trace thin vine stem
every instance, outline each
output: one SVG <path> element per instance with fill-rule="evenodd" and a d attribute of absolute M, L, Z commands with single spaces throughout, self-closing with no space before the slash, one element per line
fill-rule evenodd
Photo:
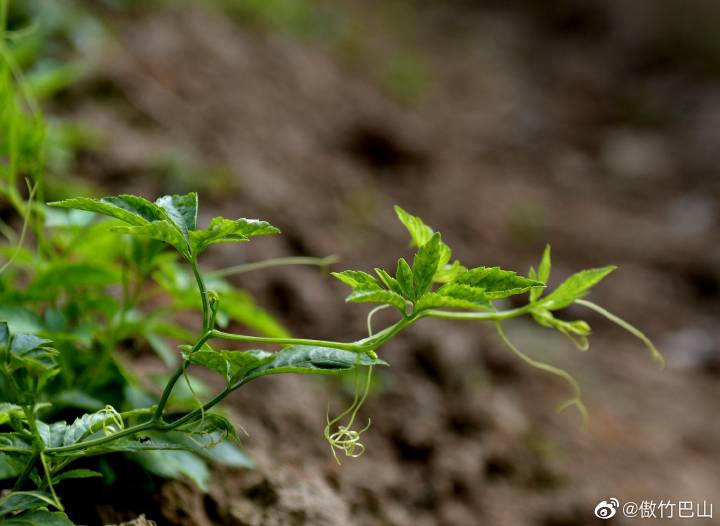
<path fill-rule="evenodd" d="M 650 351 L 654 360 L 662 367 L 665 367 L 665 359 L 652 342 L 644 333 L 626 321 L 602 307 L 590 301 L 579 299 L 574 302 L 592 310 L 603 316 L 627 331 L 642 341 Z"/>
<path fill-rule="evenodd" d="M 256 262 L 241 264 L 206 272 L 205 276 L 212 277 L 225 277 L 273 267 L 299 265 L 326 267 L 338 262 L 341 259 L 336 255 L 331 255 L 323 258 L 309 257 L 280 257 Z"/>

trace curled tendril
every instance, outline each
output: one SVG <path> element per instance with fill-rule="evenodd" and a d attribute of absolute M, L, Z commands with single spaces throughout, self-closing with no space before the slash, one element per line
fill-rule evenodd
<path fill-rule="evenodd" d="M 102 423 L 102 431 L 105 436 L 110 436 L 125 428 L 125 425 L 122 417 L 112 405 L 107 405 L 100 411 L 103 416 Z"/>
<path fill-rule="evenodd" d="M 326 424 L 323 434 L 330 447 L 334 458 L 340 465 L 340 461 L 337 454 L 337 450 L 344 452 L 346 457 L 357 458 L 365 452 L 366 448 L 360 441 L 361 434 L 365 432 L 371 425 L 370 419 L 365 427 L 359 430 L 352 429 L 359 410 L 365 402 L 370 389 L 373 367 L 369 365 L 365 386 L 360 386 L 360 354 L 358 354 L 355 370 L 355 395 L 352 404 L 340 414 L 331 420 L 329 414 L 329 406 L 326 416 Z M 346 424 L 339 424 L 344 418 L 350 416 Z M 331 430 L 337 425 L 336 432 Z"/>
<path fill-rule="evenodd" d="M 529 365 L 536 368 L 560 377 L 566 381 L 572 390 L 572 396 L 558 406 L 556 411 L 560 412 L 570 407 L 576 407 L 582 419 L 584 427 L 587 427 L 589 419 L 587 410 L 582 399 L 582 394 L 579 385 L 573 376 L 563 369 L 554 366 L 534 359 L 519 350 L 507 337 L 502 328 L 500 322 L 495 322 L 496 331 L 501 339 L 515 355 Z"/>
<path fill-rule="evenodd" d="M 361 390 L 360 379 L 361 361 L 358 353 L 355 369 L 355 394 L 353 402 L 347 409 L 331 420 L 329 414 L 329 405 L 326 415 L 326 424 L 323 434 L 330 447 L 334 458 L 340 464 L 336 449 L 344 452 L 346 457 L 357 458 L 364 454 L 366 448 L 360 441 L 361 434 L 368 430 L 372 424 L 370 419 L 365 427 L 359 430 L 353 430 L 352 428 L 358 412 L 366 400 L 370 389 L 373 367 L 369 366 L 365 384 Z M 381 305 L 371 310 L 367 317 L 368 336 L 373 336 L 372 321 L 373 316 L 381 310 L 388 307 L 388 305 Z M 366 353 L 373 359 L 377 359 L 377 354 L 371 350 Z M 338 423 L 349 414 L 349 421 L 344 425 Z M 333 433 L 332 428 L 337 424 L 337 430 Z"/>

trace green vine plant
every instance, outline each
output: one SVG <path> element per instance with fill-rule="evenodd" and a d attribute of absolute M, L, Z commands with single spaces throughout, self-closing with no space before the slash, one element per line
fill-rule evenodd
<path fill-rule="evenodd" d="M 119 234 L 158 240 L 172 247 L 191 269 L 202 310 L 202 327 L 193 344 L 181 346 L 181 359 L 154 405 L 121 413 L 110 405 L 97 412 L 84 414 L 71 423 L 42 421 L 41 414 L 51 401 L 43 392 L 61 368 L 53 342 L 34 334 L 13 333 L 6 322 L 0 322 L 0 374 L 12 397 L 0 405 L 0 452 L 4 464 L 19 472 L 12 492 L 0 499 L 0 517 L 7 524 L 69 524 L 54 486 L 63 479 L 100 475 L 87 469 L 68 469 L 79 459 L 113 453 L 209 447 L 228 437 L 238 441 L 237 430 L 225 416 L 213 409 L 232 392 L 261 377 L 287 373 L 333 375 L 355 373 L 355 398 L 348 408 L 332 419 L 328 414 L 324 435 L 336 459 L 338 451 L 349 457 L 359 457 L 366 449 L 358 440 L 369 425 L 355 431 L 358 412 L 368 394 L 373 367 L 388 365 L 376 354 L 383 344 L 405 329 L 425 318 L 492 322 L 501 340 L 525 363 L 564 379 L 572 394 L 558 409 L 574 407 L 587 418 L 578 384 L 568 372 L 525 355 L 506 336 L 501 323 L 527 315 L 541 326 L 554 329 L 568 337 L 582 351 L 587 350 L 590 327 L 584 320 L 567 321 L 556 318 L 555 313 L 574 304 L 591 309 L 638 336 L 662 366 L 662 356 L 642 332 L 601 307 L 585 299 L 590 289 L 616 269 L 612 265 L 576 273 L 545 295 L 551 268 L 551 249 L 546 247 L 537 270 L 531 269 L 527 277 L 498 267 L 466 267 L 456 260 L 440 235 L 418 218 L 396 206 L 396 215 L 409 232 L 415 251 L 412 264 L 400 257 L 393 273 L 376 267 L 373 274 L 352 269 L 332 274 L 352 289 L 347 302 L 380 304 L 368 315 L 368 336 L 351 342 L 238 334 L 219 330 L 217 322 L 221 296 L 208 288 L 198 258 L 214 244 L 246 242 L 255 237 L 279 234 L 279 230 L 264 220 L 215 218 L 204 228 L 197 227 L 198 197 L 194 194 L 162 196 L 153 202 L 139 196 L 123 195 L 98 199 L 74 198 L 48 204 L 52 207 L 81 210 L 107 216 L 116 221 L 112 229 Z M 167 409 L 173 392 L 192 366 L 206 367 L 224 378 L 224 389 L 180 415 Z M 375 332 L 372 328 L 372 317 L 380 308 L 396 310 L 399 320 Z M 280 346 L 280 350 L 225 350 L 218 347 L 221 341 Z M 525 293 L 529 301 L 522 306 L 500 311 L 494 302 Z M 189 437 L 188 441 L 177 440 L 178 435 Z"/>

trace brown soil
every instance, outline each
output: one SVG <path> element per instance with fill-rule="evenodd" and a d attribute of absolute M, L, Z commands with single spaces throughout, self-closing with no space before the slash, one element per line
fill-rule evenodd
<path fill-rule="evenodd" d="M 582 384 L 592 419 L 586 432 L 572 412 L 556 415 L 552 407 L 565 396 L 564 385 L 515 361 L 487 326 L 435 321 L 422 322 L 380 351 L 393 367 L 380 373 L 381 386 L 361 412 L 373 425 L 363 437 L 368 453 L 337 466 L 321 436 L 327 400 L 341 408 L 337 384 L 306 378 L 280 377 L 261 381 L 230 399 L 238 420 L 249 433 L 244 445 L 258 463 L 257 471 L 217 471 L 209 498 L 178 482 L 165 485 L 157 524 L 300 525 L 527 525 L 550 526 L 594 524 L 593 508 L 600 500 L 688 499 L 720 502 L 720 409 L 718 299 L 720 293 L 717 150 L 711 144 L 720 105 L 713 80 L 699 79 L 671 63 L 656 65 L 631 27 L 618 26 L 612 7 L 602 11 L 608 27 L 593 27 L 594 14 L 579 8 L 569 24 L 527 9 L 473 8 L 471 3 L 453 2 L 442 8 L 422 4 L 412 50 L 429 63 L 433 80 L 424 99 L 412 106 L 392 101 L 367 71 L 398 43 L 381 31 L 368 47 L 369 63 L 350 64 L 319 43 L 241 25 L 217 14 L 190 7 L 157 9 L 114 20 L 118 42 L 102 56 L 97 75 L 80 86 L 71 114 L 108 134 L 106 150 L 85 156 L 80 166 L 110 190 L 154 193 L 189 189 L 147 176 L 147 168 L 168 152 L 184 152 L 231 170 L 225 178 L 199 178 L 182 183 L 199 188 L 215 214 L 266 218 L 282 228 L 284 236 L 225 251 L 212 263 L 240 262 L 281 255 L 341 255 L 346 268 L 388 267 L 407 252 L 405 235 L 391 211 L 395 202 L 428 220 L 468 265 L 495 264 L 523 271 L 536 262 L 546 240 L 554 248 L 554 283 L 575 269 L 614 263 L 621 268 L 592 298 L 645 329 L 666 353 L 669 368 L 661 372 L 636 340 L 589 313 L 573 310 L 572 315 L 585 316 L 595 329 L 590 352 L 581 355 L 562 338 L 524 322 L 508 324 L 508 334 L 527 351 L 572 370 Z M 362 336 L 366 308 L 343 304 L 344 288 L 311 268 L 264 271 L 237 280 L 299 335 L 351 339 Z M 372 24 L 372 16 L 350 1 L 346 7 L 362 23 Z M 107 83 L 118 88 L 114 97 L 88 96 Z"/>

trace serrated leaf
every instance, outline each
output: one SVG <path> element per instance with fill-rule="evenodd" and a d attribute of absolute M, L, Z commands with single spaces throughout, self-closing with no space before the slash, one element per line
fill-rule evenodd
<path fill-rule="evenodd" d="M 425 244 L 421 246 L 415 255 L 412 268 L 414 286 L 416 299 L 419 298 L 429 290 L 439 266 L 442 253 L 441 246 L 442 245 L 439 233 L 435 233 Z"/>
<path fill-rule="evenodd" d="M 547 285 L 549 279 L 551 268 L 551 249 L 549 244 L 545 247 L 538 269 L 537 274 L 529 276 L 532 279 L 536 279 L 546 285 Z M 530 298 L 531 302 L 537 301 L 541 296 L 544 290 L 540 288 L 535 288 L 530 290 Z M 532 269 L 532 270 L 534 274 L 534 269 Z"/>
<path fill-rule="evenodd" d="M 544 287 L 543 283 L 520 276 L 516 272 L 504 270 L 498 267 L 478 267 L 469 270 L 459 275 L 454 283 L 462 285 L 469 285 L 474 287 L 483 289 L 488 299 L 491 300 L 499 299 L 526 292 L 531 289 L 537 287 Z"/>
<path fill-rule="evenodd" d="M 400 287 L 403 296 L 412 302 L 415 300 L 415 293 L 413 281 L 413 275 L 412 270 L 407 262 L 403 257 L 398 260 L 396 271 L 396 279 Z"/>
<path fill-rule="evenodd" d="M 556 310 L 564 308 L 572 304 L 575 300 L 580 299 L 585 296 L 592 287 L 598 283 L 618 267 L 610 265 L 605 267 L 585 270 L 572 275 L 542 300 L 542 306 L 549 310 Z"/>
<path fill-rule="evenodd" d="M 543 283 L 547 283 L 549 279 L 551 268 L 551 249 L 550 245 L 546 245 L 538 269 L 538 280 Z"/>
<path fill-rule="evenodd" d="M 361 271 L 348 270 L 340 272 L 332 272 L 331 275 L 355 289 L 368 290 L 382 290 L 382 288 L 375 278 L 371 275 Z"/>
<path fill-rule="evenodd" d="M 51 495 L 44 492 L 36 491 L 17 491 L 0 498 L 0 518 L 12 513 L 17 513 L 32 510 L 50 505 L 55 505 Z"/>
<path fill-rule="evenodd" d="M 70 445 L 101 430 L 105 426 L 109 430 L 114 429 L 113 425 L 113 415 L 106 410 L 102 410 L 97 412 L 85 414 L 77 417 L 73 423 L 65 427 L 62 440 L 62 445 Z"/>
<path fill-rule="evenodd" d="M 460 262 L 456 260 L 451 264 L 440 265 L 434 277 L 434 281 L 440 283 L 449 283 L 455 280 L 460 275 L 467 271 L 467 268 L 460 264 Z"/>
<path fill-rule="evenodd" d="M 64 421 L 56 422 L 49 424 L 39 421 L 36 423 L 38 432 L 43 442 L 47 448 L 59 447 L 63 445 L 63 441 L 67 425 Z"/>
<path fill-rule="evenodd" d="M 166 212 L 155 204 L 139 196 L 127 195 L 121 195 L 114 197 L 106 197 L 98 199 L 81 197 L 48 203 L 48 206 L 83 210 L 100 214 L 119 219 L 129 224 L 139 226 L 158 220 L 168 219 Z"/>
<path fill-rule="evenodd" d="M 435 292 L 427 292 L 416 304 L 416 311 L 420 311 L 432 308 L 449 308 L 472 309 L 479 309 L 486 308 L 485 306 L 471 301 L 442 295 Z"/>
<path fill-rule="evenodd" d="M 350 294 L 345 300 L 349 302 L 362 303 L 379 303 L 391 305 L 405 314 L 406 303 L 402 296 L 394 292 L 387 290 L 363 290 L 357 289 Z"/>
<path fill-rule="evenodd" d="M 182 254 L 187 259 L 191 258 L 190 247 L 187 240 L 183 236 L 181 231 L 167 219 L 154 221 L 140 226 L 120 226 L 113 228 L 113 231 L 136 236 L 141 236 L 162 241 L 172 246 Z"/>
<path fill-rule="evenodd" d="M 396 205 L 394 208 L 398 218 L 406 228 L 410 234 L 412 239 L 412 246 L 420 247 L 429 241 L 433 234 L 433 229 L 425 224 L 419 217 L 410 214 L 400 207 Z"/>
<path fill-rule="evenodd" d="M 374 268 L 375 271 L 381 281 L 385 286 L 389 290 L 393 292 L 402 296 L 403 292 L 397 280 L 394 278 L 387 272 L 383 269 L 379 268 Z"/>
<path fill-rule="evenodd" d="M 172 221 L 181 231 L 186 239 L 189 239 L 189 232 L 196 229 L 198 206 L 198 198 L 197 193 L 193 192 L 184 195 L 168 195 L 158 198 L 154 203 L 164 210 Z"/>
<path fill-rule="evenodd" d="M 203 366 L 212 370 L 220 374 L 229 382 L 234 378 L 238 378 L 244 376 L 248 371 L 272 360 L 273 360 L 273 354 L 262 350 L 237 351 L 228 350 L 218 351 L 213 350 L 208 347 L 204 347 L 193 353 L 185 356 L 194 364 Z"/>
<path fill-rule="evenodd" d="M 213 244 L 235 242 L 243 242 L 247 241 L 252 237 L 268 235 L 280 233 L 280 230 L 265 221 L 254 219 L 244 219 L 231 220 L 220 217 L 216 217 L 212 219 L 208 228 L 201 230 L 196 230 L 190 233 L 190 242 L 193 250 L 196 254 L 200 254 L 209 246 Z"/>
<path fill-rule="evenodd" d="M 435 231 L 423 222 L 422 219 L 407 212 L 398 206 L 395 206 L 396 213 L 399 219 L 406 228 L 410 234 L 412 239 L 411 246 L 421 247 L 431 239 Z M 449 246 L 441 241 L 439 245 L 438 271 L 445 269 L 451 258 L 452 252 Z M 445 282 L 449 281 L 446 274 L 444 273 L 439 275 L 434 275 L 434 281 L 441 282 Z M 460 265 L 457 261 L 452 265 Z M 452 266 L 449 266 L 448 271 L 452 270 Z"/>
<path fill-rule="evenodd" d="M 57 363 L 55 359 L 59 352 L 49 346 L 50 341 L 30 334 L 17 334 L 12 337 L 10 348 L 9 365 L 9 371 L 12 372 L 22 368 L 26 369 L 31 375 L 37 378 L 46 377 L 49 372 L 54 370 L 57 371 Z"/>
<path fill-rule="evenodd" d="M 447 284 L 442 287 L 433 293 L 428 293 L 419 300 L 416 305 L 416 310 L 420 310 L 439 307 L 472 309 L 474 310 L 490 308 L 490 304 L 484 290 L 480 288 L 458 284 Z"/>
<path fill-rule="evenodd" d="M 22 513 L 18 515 L 6 519 L 2 522 L 2 526 L 75 526 L 63 512 L 51 512 L 43 510 L 35 510 Z"/>
<path fill-rule="evenodd" d="M 290 373 L 309 374 L 336 375 L 345 373 L 354 370 L 358 362 L 363 366 L 376 365 L 388 365 L 382 360 L 365 355 L 343 350 L 314 346 L 290 346 L 274 354 L 272 360 L 250 371 L 241 379 L 243 383 L 262 376 Z"/>

